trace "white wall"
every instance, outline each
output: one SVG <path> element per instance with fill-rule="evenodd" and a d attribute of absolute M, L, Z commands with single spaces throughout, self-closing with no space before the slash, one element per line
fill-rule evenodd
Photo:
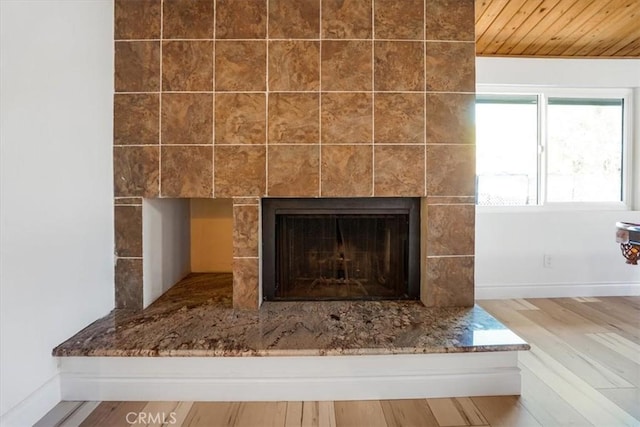
<path fill-rule="evenodd" d="M 633 128 L 633 155 L 635 167 L 634 210 L 618 211 L 559 210 L 553 211 L 543 208 L 524 208 L 491 210 L 478 207 L 476 217 L 476 298 L 605 295 L 638 293 L 640 288 L 640 267 L 626 264 L 615 241 L 615 221 L 627 221 L 640 222 L 640 105 L 640 60 L 601 60 L 476 58 L 478 90 L 484 85 L 490 85 L 634 88 L 635 108 Z M 551 267 L 545 267 L 542 260 L 545 254 L 551 256 Z"/>
<path fill-rule="evenodd" d="M 112 165 L 113 3 L 109 0 L 75 1 L 50 0 L 42 1 L 1 0 L 0 5 L 0 229 L 0 424 L 29 426 L 60 400 L 57 364 L 51 354 L 52 348 L 97 318 L 108 313 L 113 306 L 113 250 Z"/>
<path fill-rule="evenodd" d="M 190 206 L 189 199 L 143 199 L 143 307 L 146 307 L 190 272 Z"/>

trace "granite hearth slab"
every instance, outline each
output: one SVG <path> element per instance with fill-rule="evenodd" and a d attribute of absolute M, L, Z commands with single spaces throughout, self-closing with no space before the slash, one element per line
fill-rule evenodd
<path fill-rule="evenodd" d="M 257 311 L 233 310 L 231 293 L 232 279 L 231 274 L 191 274 L 177 284 L 142 312 L 117 309 L 86 327 L 53 350 L 53 356 L 171 356 L 175 357 L 256 356 L 386 355 L 393 354 L 455 353 L 528 350 L 529 346 L 509 329 L 478 306 L 466 308 L 427 308 L 417 301 L 342 301 L 320 302 L 267 302 Z"/>

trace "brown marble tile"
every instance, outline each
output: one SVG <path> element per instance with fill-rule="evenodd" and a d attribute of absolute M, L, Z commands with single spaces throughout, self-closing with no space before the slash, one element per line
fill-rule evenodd
<path fill-rule="evenodd" d="M 161 15 L 161 0 L 115 0 L 114 9 L 114 40 L 149 39 L 160 39 Z"/>
<path fill-rule="evenodd" d="M 319 89 L 320 79 L 319 50 L 319 42 L 315 41 L 273 41 L 269 42 L 269 91 L 314 91 Z"/>
<path fill-rule="evenodd" d="M 347 144 L 368 143 L 372 143 L 372 135 L 373 121 L 372 110 L 373 96 L 369 93 L 321 93 L 322 100 L 321 111 L 322 144 Z"/>
<path fill-rule="evenodd" d="M 476 204 L 475 196 L 428 196 L 425 198 L 427 205 L 436 204 Z"/>
<path fill-rule="evenodd" d="M 375 0 L 374 17 L 375 39 L 399 39 L 424 40 L 424 0 Z"/>
<path fill-rule="evenodd" d="M 266 42 L 262 41 L 216 41 L 216 57 L 215 61 L 216 71 L 216 91 L 266 91 Z"/>
<path fill-rule="evenodd" d="M 213 91 L 213 41 L 164 41 L 162 49 L 162 86 L 164 91 Z"/>
<path fill-rule="evenodd" d="M 315 39 L 319 38 L 320 19 L 320 0 L 269 0 L 269 14 L 268 37 L 272 39 L 292 38 L 299 39 Z"/>
<path fill-rule="evenodd" d="M 233 206 L 233 257 L 259 257 L 258 248 L 259 218 L 259 207 L 257 204 L 249 206 L 247 205 Z"/>
<path fill-rule="evenodd" d="M 466 306 L 471 307 L 474 303 L 474 256 L 466 257 L 447 257 L 443 258 L 437 257 L 428 257 L 425 264 L 425 285 L 421 299 L 427 307 L 455 307 Z"/>
<path fill-rule="evenodd" d="M 144 200 L 140 197 L 115 197 L 114 200 L 114 204 L 115 206 L 126 205 L 142 205 L 142 200 Z"/>
<path fill-rule="evenodd" d="M 269 147 L 268 160 L 268 196 L 318 197 L 319 193 L 319 146 L 309 145 L 288 146 L 279 145 Z"/>
<path fill-rule="evenodd" d="M 115 92 L 151 92 L 160 90 L 160 46 L 159 42 L 146 41 L 128 42 L 123 41 L 119 42 L 115 42 L 115 55 L 114 59 L 115 75 Z"/>
<path fill-rule="evenodd" d="M 134 147 L 114 147 L 114 195 L 117 197 L 146 197 L 148 198 L 157 197 L 159 193 L 159 146 Z"/>
<path fill-rule="evenodd" d="M 143 301 L 143 274 L 142 259 L 129 259 L 117 258 L 115 269 L 115 308 L 122 309 L 129 309 L 138 310 L 142 309 Z"/>
<path fill-rule="evenodd" d="M 214 0 L 172 0 L 164 2 L 163 9 L 163 26 L 162 30 L 164 39 L 212 39 L 214 27 Z"/>
<path fill-rule="evenodd" d="M 319 94 L 315 93 L 271 93 L 268 102 L 268 142 L 271 144 L 286 143 L 290 144 L 301 143 L 319 143 Z"/>
<path fill-rule="evenodd" d="M 266 99 L 265 94 L 255 93 L 217 93 L 215 103 L 215 144 L 266 144 Z"/>
<path fill-rule="evenodd" d="M 427 194 L 430 196 L 471 196 L 475 195 L 475 146 L 470 144 L 464 145 L 457 145 L 440 144 L 436 145 L 427 145 Z"/>
<path fill-rule="evenodd" d="M 466 144 L 475 144 L 475 96 L 472 94 L 447 94 L 426 93 L 426 115 L 427 119 L 426 128 L 426 138 L 428 144 L 439 143 Z"/>
<path fill-rule="evenodd" d="M 259 258 L 234 258 L 233 263 L 233 308 L 239 310 L 257 310 L 259 306 Z"/>
<path fill-rule="evenodd" d="M 114 145 L 149 145 L 158 144 L 159 138 L 159 115 L 160 103 L 158 94 L 114 94 Z"/>
<path fill-rule="evenodd" d="M 374 171 L 374 196 L 424 196 L 424 146 L 414 146 L 398 145 L 396 146 L 375 146 Z"/>
<path fill-rule="evenodd" d="M 375 91 L 424 91 L 425 86 L 424 81 L 424 46 L 422 42 L 388 41 L 374 42 L 374 57 Z"/>
<path fill-rule="evenodd" d="M 216 39 L 262 39 L 266 38 L 267 24 L 267 0 L 216 0 Z"/>
<path fill-rule="evenodd" d="M 262 196 L 265 192 L 266 170 L 265 166 L 266 162 L 266 151 L 265 146 L 216 146 L 214 164 L 215 172 L 215 197 L 254 196 Z"/>
<path fill-rule="evenodd" d="M 454 255 L 474 255 L 475 205 L 444 205 L 438 204 L 436 205 L 429 205 L 427 211 L 427 227 L 428 231 L 427 246 L 427 256 Z"/>
<path fill-rule="evenodd" d="M 372 38 L 372 0 L 322 0 L 322 37 L 325 39 L 368 39 Z"/>
<path fill-rule="evenodd" d="M 324 41 L 322 44 L 322 90 L 331 91 L 368 91 L 372 90 L 372 63 L 371 58 L 373 45 L 371 41 Z"/>
<path fill-rule="evenodd" d="M 469 42 L 453 43 L 451 42 L 426 42 L 426 73 L 427 77 L 426 86 L 428 91 L 475 92 L 475 42 Z"/>
<path fill-rule="evenodd" d="M 161 197 L 195 198 L 199 197 L 208 198 L 213 196 L 212 190 L 213 180 L 212 174 L 213 158 L 212 147 L 202 146 L 163 146 L 161 161 Z"/>
<path fill-rule="evenodd" d="M 204 145 L 213 143 L 213 94 L 205 93 L 165 93 L 162 97 L 162 120 L 161 124 L 162 132 L 162 144 L 200 144 Z"/>
<path fill-rule="evenodd" d="M 260 198 L 258 197 L 233 197 L 232 202 L 234 206 L 239 205 L 256 205 L 256 206 L 260 204 Z"/>
<path fill-rule="evenodd" d="M 115 255 L 118 257 L 142 257 L 142 205 L 137 206 L 115 206 L 114 211 L 115 245 Z"/>
<path fill-rule="evenodd" d="M 425 125 L 424 102 L 424 94 L 420 93 L 378 93 L 375 97 L 374 117 L 375 137 L 375 143 L 424 143 L 424 129 Z"/>
<path fill-rule="evenodd" d="M 358 146 L 350 145 L 324 145 L 322 149 L 322 170 L 321 197 L 369 197 L 373 195 L 373 154 L 371 145 Z"/>
<path fill-rule="evenodd" d="M 426 40 L 444 40 L 475 41 L 475 15 L 474 10 L 475 4 L 475 0 L 426 0 Z"/>

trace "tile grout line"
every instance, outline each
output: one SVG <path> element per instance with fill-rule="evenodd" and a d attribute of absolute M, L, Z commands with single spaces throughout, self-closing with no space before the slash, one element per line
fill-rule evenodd
<path fill-rule="evenodd" d="M 211 159 L 212 170 L 211 183 L 212 188 L 210 197 L 215 198 L 216 191 L 215 180 L 215 168 L 216 164 L 215 159 L 216 146 L 215 142 L 216 138 L 215 130 L 216 118 L 216 50 L 216 22 L 217 24 L 216 6 L 217 2 L 213 0 L 213 40 L 212 45 L 213 52 L 212 65 L 213 69 L 212 84 L 212 139 L 211 144 L 212 148 Z"/>
<path fill-rule="evenodd" d="M 427 159 L 427 105 L 426 101 L 427 79 L 427 33 L 426 29 L 427 15 L 426 11 L 428 0 L 423 3 L 423 17 L 422 28 L 424 41 L 423 44 L 423 107 L 423 141 L 424 159 L 423 186 L 424 184 L 423 193 L 423 198 L 428 196 L 427 184 L 428 180 Z"/>
<path fill-rule="evenodd" d="M 164 4 L 164 0 L 161 0 L 160 5 L 160 32 L 159 53 L 160 57 L 159 72 L 160 73 L 159 84 L 160 85 L 158 94 L 159 100 L 159 106 L 158 129 L 159 135 L 158 146 L 159 147 L 158 154 L 158 198 L 162 198 L 162 100 L 163 78 L 163 44 L 162 40 L 163 36 L 163 22 Z"/>
<path fill-rule="evenodd" d="M 318 57 L 319 61 L 318 65 L 319 71 L 318 78 L 319 76 L 318 105 L 318 131 L 319 135 L 318 146 L 319 153 L 318 176 L 318 197 L 322 197 L 322 148 L 323 144 L 322 139 L 322 0 L 319 3 L 319 44 L 319 50 Z"/>
<path fill-rule="evenodd" d="M 269 195 L 269 116 L 269 97 L 270 93 L 269 78 L 269 48 L 270 44 L 269 31 L 269 0 L 266 3 L 265 43 L 266 45 L 265 52 L 266 50 L 265 67 L 265 144 L 264 181 L 263 197 Z"/>
<path fill-rule="evenodd" d="M 371 129 L 372 134 L 371 137 L 372 152 L 371 157 L 372 167 L 371 182 L 371 197 L 375 197 L 375 187 L 376 165 L 375 161 L 376 159 L 375 153 L 376 149 L 375 138 L 375 97 L 376 93 L 375 82 L 375 43 L 376 39 L 375 36 L 375 0 L 372 0 L 371 5 L 371 72 L 371 92 L 372 98 L 371 102 L 372 106 L 371 123 L 372 128 Z"/>

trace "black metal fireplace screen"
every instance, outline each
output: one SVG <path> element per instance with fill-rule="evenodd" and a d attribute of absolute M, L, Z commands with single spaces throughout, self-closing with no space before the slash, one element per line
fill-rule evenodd
<path fill-rule="evenodd" d="M 281 199 L 265 198 L 263 202 L 263 299 L 268 300 L 417 299 L 419 295 L 419 199 L 410 198 L 306 199 Z"/>

